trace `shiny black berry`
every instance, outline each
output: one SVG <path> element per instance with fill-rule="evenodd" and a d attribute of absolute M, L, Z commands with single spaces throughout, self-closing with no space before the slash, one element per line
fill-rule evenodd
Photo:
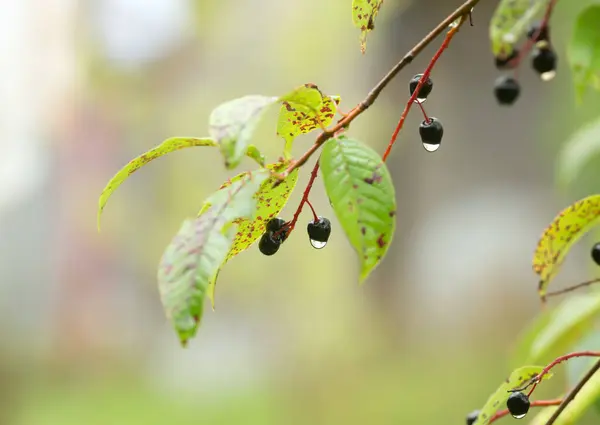
<path fill-rule="evenodd" d="M 469 425 L 473 425 L 477 419 L 479 415 L 480 411 L 479 410 L 475 410 L 467 415 L 466 420 L 466 424 Z"/>
<path fill-rule="evenodd" d="M 540 23 L 536 23 L 530 27 L 527 33 L 527 38 L 534 41 L 536 43 L 542 41 L 549 41 L 549 27 L 546 25 L 540 29 Z M 534 38 L 537 32 L 537 37 Z"/>
<path fill-rule="evenodd" d="M 422 121 L 419 127 L 419 132 L 424 148 L 429 152 L 437 150 L 441 142 L 443 135 L 443 128 L 442 124 L 438 119 L 433 117 L 429 117 L 429 120 Z"/>
<path fill-rule="evenodd" d="M 591 254 L 592 258 L 596 264 L 600 266 L 600 243 L 596 243 L 593 247 L 591 251 Z"/>
<path fill-rule="evenodd" d="M 532 68 L 538 73 L 542 79 L 547 80 L 551 79 L 554 77 L 557 65 L 557 56 L 551 46 L 546 43 L 540 43 L 543 45 L 535 48 L 532 54 Z"/>
<path fill-rule="evenodd" d="M 277 217 L 278 218 L 273 218 L 267 223 L 266 228 L 267 231 L 271 231 L 273 232 L 278 230 L 282 228 L 286 222 L 284 219 Z"/>
<path fill-rule="evenodd" d="M 265 255 L 270 256 L 276 253 L 281 245 L 281 241 L 279 238 L 275 237 L 273 232 L 267 230 L 262 236 L 259 242 L 259 250 Z"/>
<path fill-rule="evenodd" d="M 429 76 L 421 87 L 417 96 L 417 99 L 422 102 L 426 99 L 431 92 L 433 88 L 433 82 Z M 409 81 L 410 95 L 412 96 L 417 87 L 418 84 L 423 74 L 417 74 Z"/>
<path fill-rule="evenodd" d="M 530 402 L 528 396 L 521 392 L 512 392 L 507 401 L 507 407 L 509 411 L 512 416 L 518 419 L 523 418 L 527 414 L 530 407 Z"/>
<path fill-rule="evenodd" d="M 501 76 L 495 81 L 494 88 L 494 93 L 497 100 L 501 105 L 511 105 L 515 102 L 518 97 L 520 93 L 520 86 L 517 80 L 511 77 L 505 76 Z"/>
<path fill-rule="evenodd" d="M 514 60 L 513 59 L 517 58 L 519 54 L 519 50 L 515 48 L 514 48 L 512 52 L 508 55 L 500 54 L 499 55 L 495 57 L 495 65 L 499 70 L 508 69 L 514 67 L 514 65 L 510 62 Z"/>
<path fill-rule="evenodd" d="M 326 244 L 329 238 L 331 231 L 331 225 L 330 221 L 326 218 L 322 217 L 318 217 L 318 221 L 312 221 L 308 223 L 307 228 L 308 235 L 312 246 L 318 249 L 323 248 Z"/>

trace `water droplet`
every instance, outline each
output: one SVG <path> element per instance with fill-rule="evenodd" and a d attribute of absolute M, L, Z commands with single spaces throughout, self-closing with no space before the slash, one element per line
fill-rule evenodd
<path fill-rule="evenodd" d="M 526 415 L 526 413 L 519 415 L 513 415 L 512 414 L 513 418 L 517 419 L 521 419 L 525 417 Z"/>
<path fill-rule="evenodd" d="M 507 33 L 502 37 L 504 42 L 508 44 L 514 44 L 517 40 L 516 35 L 511 33 Z"/>
<path fill-rule="evenodd" d="M 418 103 L 422 104 L 428 99 L 426 98 L 419 98 L 417 97 L 414 102 L 414 103 Z"/>
<path fill-rule="evenodd" d="M 543 81 L 549 81 L 553 79 L 556 75 L 556 71 L 552 70 L 554 71 L 551 71 L 545 72 L 540 75 L 540 77 L 542 80 Z"/>
<path fill-rule="evenodd" d="M 327 243 L 327 242 L 318 241 L 311 239 L 310 238 L 310 242 L 313 247 L 317 249 L 321 249 L 325 247 Z"/>
<path fill-rule="evenodd" d="M 441 144 L 437 144 L 423 143 L 423 146 L 426 151 L 430 152 L 434 152 L 439 149 L 440 145 Z"/>

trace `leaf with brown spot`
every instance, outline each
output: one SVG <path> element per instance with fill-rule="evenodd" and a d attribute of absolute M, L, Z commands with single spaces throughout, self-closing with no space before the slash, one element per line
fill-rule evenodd
<path fill-rule="evenodd" d="M 210 205 L 203 214 L 195 219 L 186 220 L 173 240 L 166 248 L 160 262 L 158 272 L 158 284 L 162 302 L 168 318 L 172 323 L 184 347 L 196 333 L 202 317 L 204 299 L 210 283 L 215 283 L 221 264 L 224 262 L 234 240 L 237 228 L 236 221 L 243 218 L 252 217 L 256 210 L 256 201 L 254 197 L 260 186 L 271 175 L 267 170 L 262 169 L 249 172 L 225 189 L 214 193 L 206 202 Z"/>
<path fill-rule="evenodd" d="M 366 50 L 366 40 L 368 32 L 374 30 L 374 21 L 383 3 L 383 0 L 353 0 L 352 5 L 352 19 L 355 26 L 361 30 L 360 43 L 361 52 L 364 54 Z"/>
<path fill-rule="evenodd" d="M 221 266 L 222 267 L 225 263 L 251 246 L 260 238 L 265 231 L 266 223 L 272 218 L 278 215 L 284 207 L 288 200 L 296 184 L 298 176 L 298 170 L 296 169 L 288 176 L 284 182 L 273 188 L 273 185 L 276 181 L 276 177 L 272 176 L 264 181 L 261 185 L 254 198 L 256 202 L 256 211 L 253 217 L 248 217 L 237 219 L 238 228 L 230 249 Z M 266 165 L 266 168 L 275 172 L 280 172 L 288 166 L 290 162 L 285 161 Z M 208 289 L 208 295 L 214 308 L 216 281 L 210 283 Z M 244 173 L 234 177 L 223 184 L 219 190 L 225 189 L 236 182 L 246 174 Z M 206 212 L 211 206 L 209 202 L 205 202 L 199 214 L 199 216 Z"/>
<path fill-rule="evenodd" d="M 277 127 L 277 134 L 283 138 L 286 142 L 286 153 L 290 153 L 293 140 L 298 136 L 302 134 L 308 133 L 316 129 L 329 126 L 332 122 L 335 116 L 340 99 L 339 96 L 321 96 L 322 101 L 317 104 L 314 108 L 308 107 L 293 100 L 283 102 L 280 110 Z"/>
<path fill-rule="evenodd" d="M 343 136 L 328 140 L 325 144 L 319 161 L 326 191 L 335 213 L 351 244 L 356 251 L 361 261 L 360 282 L 364 281 L 385 255 L 393 238 L 396 222 L 389 212 L 396 210 L 395 192 L 389 172 L 378 153 L 363 143 Z"/>
<path fill-rule="evenodd" d="M 577 241 L 600 222 L 600 195 L 593 195 L 576 202 L 559 213 L 545 230 L 538 243 L 532 262 L 534 272 L 540 276 L 538 291 L 540 296 L 543 300 L 550 282 L 558 272 L 570 248 Z"/>

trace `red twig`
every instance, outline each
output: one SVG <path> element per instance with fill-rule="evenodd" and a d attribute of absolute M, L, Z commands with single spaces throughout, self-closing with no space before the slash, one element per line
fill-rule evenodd
<path fill-rule="evenodd" d="M 393 133 L 390 141 L 382 157 L 383 161 L 386 161 L 396 140 L 398 135 L 402 128 L 409 111 L 416 99 L 423 84 L 427 81 L 432 70 L 437 61 L 440 57 L 445 49 L 449 46 L 450 42 L 466 19 L 466 15 L 462 15 L 459 23 L 448 31 L 442 44 L 431 60 L 419 81 L 413 93 L 409 99 L 402 113 L 396 128 Z"/>
<path fill-rule="evenodd" d="M 291 221 L 287 227 L 285 228 L 289 229 L 288 236 L 294 228 L 305 203 L 308 203 L 311 209 L 316 220 L 318 219 L 314 209 L 313 208 L 308 199 L 309 194 L 312 188 L 314 182 L 318 174 L 319 166 L 319 161 L 317 161 L 314 166 L 312 171 L 308 182 L 303 194 L 303 196 Z"/>
<path fill-rule="evenodd" d="M 559 405 L 564 401 L 561 399 L 555 399 L 551 400 L 542 400 L 532 401 L 530 405 L 532 407 L 540 407 L 555 406 Z M 507 408 L 496 412 L 489 420 L 488 425 L 499 419 L 510 414 Z"/>

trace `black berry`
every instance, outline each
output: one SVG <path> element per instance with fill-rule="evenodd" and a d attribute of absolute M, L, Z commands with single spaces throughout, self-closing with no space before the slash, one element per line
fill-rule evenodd
<path fill-rule="evenodd" d="M 520 419 L 526 415 L 530 407 L 530 402 L 528 396 L 521 392 L 512 392 L 507 401 L 507 407 L 512 416 Z"/>
<path fill-rule="evenodd" d="M 556 70 L 557 62 L 557 56 L 553 49 L 552 49 L 550 45 L 546 44 L 535 48 L 532 54 L 532 65 L 533 69 L 543 77 L 545 75 L 549 75 L 553 76 L 554 71 Z"/>
<path fill-rule="evenodd" d="M 428 151 L 437 149 L 441 142 L 443 135 L 443 127 L 441 123 L 438 119 L 433 117 L 429 117 L 429 120 L 422 121 L 419 127 L 419 131 L 422 142 L 425 147 Z"/>
<path fill-rule="evenodd" d="M 480 411 L 479 410 L 475 410 L 467 415 L 466 420 L 466 424 L 469 425 L 473 425 L 477 419 L 479 415 Z"/>
<path fill-rule="evenodd" d="M 501 70 L 510 68 L 515 67 L 510 63 L 514 60 L 513 59 L 517 58 L 519 54 L 519 50 L 515 48 L 514 48 L 510 54 L 508 55 L 501 54 L 495 57 L 495 66 L 499 69 Z"/>
<path fill-rule="evenodd" d="M 322 217 L 318 217 L 318 220 L 309 222 L 307 226 L 307 230 L 311 243 L 315 248 L 319 249 L 324 247 L 328 240 L 331 232 L 331 225 L 330 221 L 326 218 Z"/>
<path fill-rule="evenodd" d="M 427 98 L 431 92 L 433 88 L 433 82 L 429 76 L 421 87 L 417 96 L 417 98 L 422 100 Z M 410 95 L 412 96 L 417 87 L 418 84 L 423 75 L 424 74 L 417 74 L 409 81 Z"/>
<path fill-rule="evenodd" d="M 515 102 L 518 97 L 520 93 L 520 86 L 517 80 L 511 77 L 505 76 L 501 76 L 495 81 L 494 88 L 494 93 L 497 100 L 501 105 L 511 105 Z"/>
<path fill-rule="evenodd" d="M 278 218 L 273 218 L 268 222 L 266 226 L 266 230 L 274 232 L 282 228 L 286 222 L 284 219 L 277 217 Z"/>
<path fill-rule="evenodd" d="M 530 27 L 527 33 L 527 38 L 534 41 L 536 43 L 542 41 L 549 41 L 549 28 L 546 24 L 544 27 L 540 27 L 541 25 L 540 23 L 536 23 Z M 537 32 L 537 37 L 534 38 Z"/>
<path fill-rule="evenodd" d="M 591 251 L 591 254 L 592 258 L 596 264 L 600 266 L 600 243 L 596 243 L 593 247 Z"/>
<path fill-rule="evenodd" d="M 274 233 L 270 231 L 266 231 L 262 236 L 259 242 L 259 249 L 264 255 L 271 256 L 277 252 L 282 242 L 278 237 L 274 237 Z"/>

